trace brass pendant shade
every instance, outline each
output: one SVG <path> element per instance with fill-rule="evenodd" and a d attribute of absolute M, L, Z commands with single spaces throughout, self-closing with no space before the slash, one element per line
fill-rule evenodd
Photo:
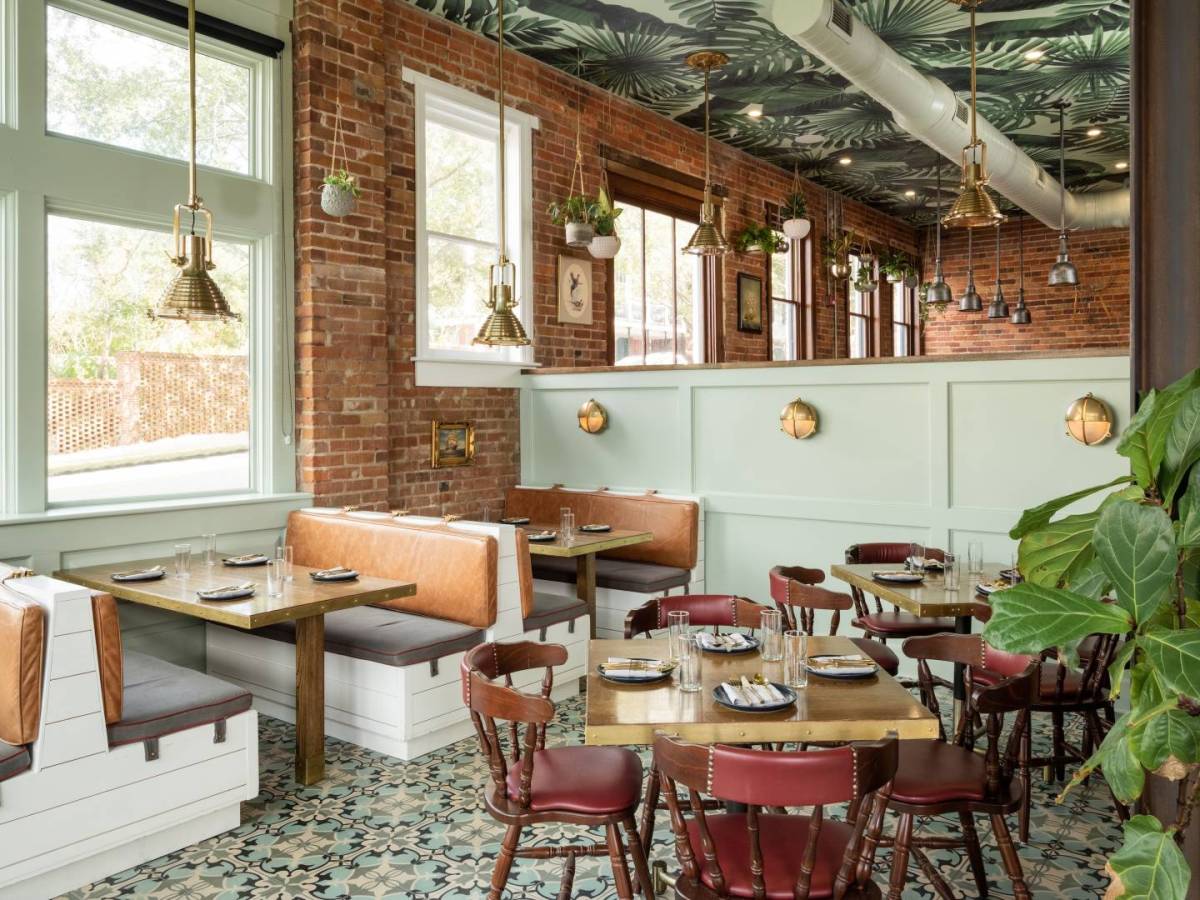
<path fill-rule="evenodd" d="M 704 194 L 698 226 L 682 251 L 693 255 L 710 256 L 722 255 L 728 252 L 729 246 L 718 222 L 716 208 L 712 201 L 710 174 L 710 144 L 709 85 L 711 69 L 726 65 L 730 58 L 720 51 L 706 50 L 690 54 L 685 61 L 690 67 L 702 70 L 704 78 L 704 139 L 705 153 Z"/>

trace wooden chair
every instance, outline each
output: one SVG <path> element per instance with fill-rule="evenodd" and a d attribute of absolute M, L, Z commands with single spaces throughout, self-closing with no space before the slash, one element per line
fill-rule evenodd
<path fill-rule="evenodd" d="M 760 617 L 763 610 L 768 608 L 747 599 L 731 595 L 697 594 L 657 597 L 630 611 L 626 616 L 624 634 L 625 639 L 648 636 L 651 632 L 667 628 L 667 614 L 672 611 L 680 610 L 689 612 L 690 626 L 713 627 L 718 633 L 721 627 L 748 628 L 754 630 L 760 627 Z"/>
<path fill-rule="evenodd" d="M 642 766 L 638 756 L 626 748 L 578 746 L 545 748 L 545 727 L 554 717 L 554 705 L 549 698 L 553 682 L 553 667 L 566 663 L 567 651 L 562 645 L 522 642 L 482 644 L 466 653 L 461 668 L 463 695 L 491 773 L 491 785 L 484 798 L 489 813 L 507 828 L 493 874 L 488 900 L 501 899 L 515 857 L 542 859 L 564 858 L 561 898 L 570 898 L 577 856 L 610 856 L 618 897 L 631 900 L 633 892 L 620 829 L 625 829 L 641 893 L 650 898 L 653 889 L 646 858 L 636 830 L 635 815 L 642 790 Z M 520 849 L 520 839 L 525 828 L 544 823 L 566 823 L 606 829 L 606 843 L 545 845 Z M 521 692 L 513 688 L 512 673 L 544 667 L 540 696 Z M 507 723 L 507 738 L 503 737 L 497 719 Z"/>
<path fill-rule="evenodd" d="M 869 603 L 865 592 L 859 586 L 851 585 L 856 614 L 852 624 L 861 629 L 870 637 L 883 641 L 955 631 L 954 618 L 944 617 L 920 617 L 897 609 L 886 611 L 878 597 L 871 594 L 874 604 Z M 845 551 L 846 564 L 871 564 L 902 565 L 909 555 L 910 543 L 855 543 Z M 925 548 L 927 557 L 940 560 L 944 559 L 944 551 L 934 548 Z"/>
<path fill-rule="evenodd" d="M 987 646 L 978 635 L 942 634 L 905 640 L 904 652 L 917 660 L 922 692 L 932 700 L 931 711 L 940 716 L 928 663 L 933 660 L 964 664 L 969 710 L 986 718 L 987 752 L 975 753 L 973 715 L 962 715 L 954 740 L 902 741 L 898 764 L 893 781 L 876 797 L 866 838 L 867 851 L 872 855 L 881 835 L 884 813 L 888 807 L 900 815 L 896 835 L 888 841 L 894 848 L 888 899 L 899 900 L 906 883 L 909 859 L 912 854 L 940 897 L 953 898 L 953 894 L 923 851 L 927 848 L 965 847 L 980 897 L 988 895 L 987 876 L 973 817 L 977 812 L 989 816 L 1002 861 L 1018 900 L 1028 900 L 1031 896 L 1004 816 L 1021 808 L 1025 781 L 1016 773 L 1019 751 L 1028 728 L 1029 710 L 1038 697 L 1039 658 L 1003 653 Z M 914 817 L 957 813 L 963 837 L 913 837 Z M 1016 712 L 1016 720 L 1003 752 L 1000 745 L 1004 716 Z M 1001 677 L 987 686 L 974 684 L 973 676 L 984 668 Z"/>
<path fill-rule="evenodd" d="M 879 898 L 880 890 L 870 879 L 870 861 L 864 839 L 865 815 L 855 815 L 853 825 L 824 819 L 824 805 L 848 802 L 854 811 L 894 776 L 899 750 L 895 738 L 825 750 L 785 752 L 686 743 L 660 733 L 654 744 L 654 756 L 670 812 L 677 859 L 682 871 L 675 884 L 676 896 L 685 900 L 720 900 L 724 898 Z M 705 799 L 746 806 L 745 811 L 710 814 Z M 789 814 L 785 807 L 813 807 L 811 815 Z M 680 799 L 679 784 L 687 788 L 687 800 Z"/>
<path fill-rule="evenodd" d="M 810 636 L 815 634 L 815 611 L 832 611 L 828 634 L 838 634 L 841 613 L 854 607 L 851 595 L 837 593 L 815 586 L 824 581 L 825 574 L 822 570 L 795 566 L 776 566 L 771 569 L 769 575 L 771 597 L 782 614 L 786 629 L 801 631 Z M 893 676 L 898 674 L 899 660 L 895 653 L 881 641 L 866 637 L 849 639 L 887 673 Z"/>

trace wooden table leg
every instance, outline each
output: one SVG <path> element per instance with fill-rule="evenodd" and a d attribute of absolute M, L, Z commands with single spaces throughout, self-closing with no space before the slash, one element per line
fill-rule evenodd
<path fill-rule="evenodd" d="M 302 784 L 311 785 L 324 779 L 324 619 L 323 614 L 297 619 L 295 625 L 296 649 L 296 739 L 295 780 Z"/>
<path fill-rule="evenodd" d="M 590 638 L 595 639 L 597 634 L 596 611 L 596 555 L 589 553 L 576 558 L 577 569 L 576 586 L 578 599 L 586 605 L 590 623 Z"/>

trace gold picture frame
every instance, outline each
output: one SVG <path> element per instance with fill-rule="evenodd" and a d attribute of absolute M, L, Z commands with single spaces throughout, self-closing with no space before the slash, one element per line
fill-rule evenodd
<path fill-rule="evenodd" d="M 474 424 L 467 422 L 442 422 L 435 420 L 432 422 L 431 439 L 431 465 L 435 468 L 456 467 L 472 464 L 475 457 L 475 433 Z"/>

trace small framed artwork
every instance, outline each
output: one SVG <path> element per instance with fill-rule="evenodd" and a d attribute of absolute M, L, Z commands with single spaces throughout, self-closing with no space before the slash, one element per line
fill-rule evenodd
<path fill-rule="evenodd" d="M 739 331 L 759 334 L 763 333 L 763 281 L 761 277 L 738 272 L 737 283 L 738 314 L 737 321 L 737 327 Z"/>
<path fill-rule="evenodd" d="M 590 325 L 593 321 L 592 298 L 592 275 L 591 260 L 567 255 L 559 255 L 558 260 L 558 321 L 565 324 Z"/>
<path fill-rule="evenodd" d="M 473 462 L 475 455 L 475 433 L 473 424 L 465 422 L 440 422 L 436 420 L 432 422 L 432 444 L 431 461 L 434 468 L 452 467 L 468 465 Z"/>

